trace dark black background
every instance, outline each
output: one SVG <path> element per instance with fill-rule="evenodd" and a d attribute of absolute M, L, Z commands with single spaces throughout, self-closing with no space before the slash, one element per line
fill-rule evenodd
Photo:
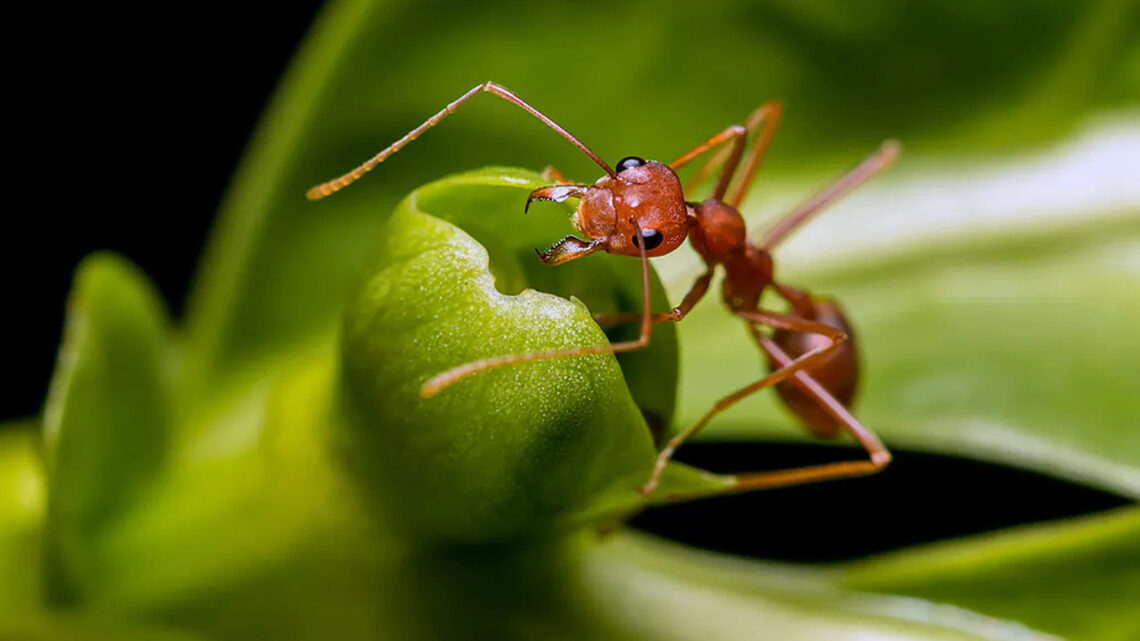
<path fill-rule="evenodd" d="M 319 7 L 318 1 L 257 6 L 197 5 L 192 11 L 169 7 L 69 9 L 64 25 L 53 15 L 28 16 L 12 23 L 25 26 L 34 41 L 12 55 L 11 97 L 25 116 L 11 121 L 9 157 L 19 168 L 10 174 L 0 261 L 4 284 L 0 331 L 5 338 L 4 380 L 0 402 L 0 419 L 36 415 L 40 410 L 55 357 L 71 275 L 78 261 L 93 250 L 112 249 L 132 259 L 158 284 L 174 314 L 178 314 L 220 198 L 265 103 Z M 959 459 L 902 452 L 887 473 L 872 478 L 705 501 L 647 512 L 634 525 L 709 548 L 764 557 L 820 561 L 861 555 L 912 543 L 1104 509 L 1124 503 L 1121 499 L 1038 475 Z M 687 446 L 678 457 L 720 471 L 774 468 L 853 456 L 846 448 L 759 444 Z"/>
<path fill-rule="evenodd" d="M 174 314 L 180 314 L 188 285 L 219 202 L 262 109 L 321 3 L 315 1 L 284 3 L 200 3 L 190 8 L 151 6 L 58 7 L 58 13 L 23 14 L 10 22 L 28 38 L 11 53 L 8 94 L 22 115 L 9 121 L 9 162 L 16 161 L 15 180 L 8 184 L 0 256 L 3 289 L 0 331 L 5 343 L 4 382 L 0 387 L 0 420 L 33 415 L 40 412 L 59 341 L 66 297 L 74 268 L 82 257 L 99 249 L 117 250 L 139 266 L 158 284 Z"/>

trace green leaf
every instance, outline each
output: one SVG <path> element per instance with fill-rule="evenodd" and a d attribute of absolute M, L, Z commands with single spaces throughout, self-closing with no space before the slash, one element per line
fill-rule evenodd
<path fill-rule="evenodd" d="M 627 632 L 633 638 L 672 639 L 755 639 L 759 630 L 773 638 L 792 639 L 1047 639 L 1021 624 L 908 597 L 875 596 L 837 589 L 822 582 L 820 572 L 782 565 L 761 563 L 684 548 L 638 535 L 622 535 L 589 550 L 581 576 L 583 589 L 590 594 L 610 628 Z"/>
<path fill-rule="evenodd" d="M 330 450 L 341 421 L 333 405 L 337 365 L 331 352 L 282 370 L 264 398 L 256 429 L 261 436 L 255 448 L 237 454 L 182 461 L 170 467 L 103 537 L 98 548 L 100 564 L 115 571 L 106 573 L 88 602 L 107 609 L 185 616 L 187 611 L 197 611 L 202 620 L 214 620 L 201 612 L 234 601 L 234 594 L 255 594 L 267 604 L 301 595 L 311 607 L 319 598 L 325 610 L 337 612 L 336 601 L 355 602 L 346 595 L 330 593 L 328 572 L 347 575 L 348 584 L 369 574 L 372 556 L 389 557 L 394 547 L 383 523 L 375 524 L 363 510 L 342 469 L 343 461 Z M 329 570 L 328 563 L 338 568 L 344 558 L 353 568 Z"/>
<path fill-rule="evenodd" d="M 87 258 L 79 267 L 69 302 L 65 335 L 44 416 L 44 435 L 49 488 L 49 533 L 57 583 L 51 587 L 59 599 L 81 591 L 97 571 L 92 567 L 91 548 L 113 518 L 143 490 L 163 461 L 171 421 L 168 409 L 170 374 L 165 341 L 166 319 L 162 305 L 147 279 L 125 260 L 105 253 Z"/>
<path fill-rule="evenodd" d="M 606 344 L 606 337 L 591 317 L 591 310 L 628 313 L 640 305 L 639 261 L 603 254 L 551 268 L 534 257 L 534 248 L 548 246 L 571 230 L 565 221 L 570 208 L 537 206 L 525 217 L 520 211 L 528 193 L 542 184 L 534 173 L 492 168 L 451 177 L 417 189 L 402 203 L 385 228 L 363 286 L 348 307 L 343 336 L 344 384 L 358 420 L 345 444 L 362 480 L 395 509 L 394 521 L 423 536 L 482 541 L 547 526 L 580 511 L 596 513 L 591 504 L 610 491 L 627 497 L 625 509 L 642 502 L 635 490 L 648 476 L 655 450 L 640 409 L 668 426 L 672 413 L 676 353 L 672 326 L 658 326 L 648 350 L 621 356 L 621 369 L 612 354 L 541 361 L 479 373 L 425 400 L 419 387 L 430 377 L 452 367 L 493 356 Z M 666 306 L 659 283 L 652 286 L 660 310 Z M 576 297 L 568 300 L 529 287 Z"/>
<path fill-rule="evenodd" d="M 839 584 L 851 589 L 913 595 L 934 601 L 953 604 L 1024 623 L 1074 640 L 1123 641 L 1140 637 L 1140 620 L 1135 613 L 1140 587 L 1140 510 L 1129 508 L 1112 513 L 1058 523 L 1034 526 L 891 554 L 864 562 L 854 563 L 841 570 Z"/>
<path fill-rule="evenodd" d="M 136 622 L 126 622 L 119 618 L 89 613 L 59 612 L 33 612 L 25 611 L 9 620 L 0 620 L 0 638 L 28 641 L 206 641 L 202 637 L 185 631 Z"/>

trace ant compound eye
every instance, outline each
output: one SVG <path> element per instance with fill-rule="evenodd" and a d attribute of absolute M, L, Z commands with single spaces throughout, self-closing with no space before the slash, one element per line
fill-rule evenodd
<path fill-rule="evenodd" d="M 616 170 L 619 173 L 631 168 L 639 167 L 647 163 L 645 160 L 639 157 L 633 156 L 623 158 L 617 165 Z"/>
<path fill-rule="evenodd" d="M 640 240 L 644 239 L 646 251 L 650 251 L 660 246 L 663 241 L 663 236 L 658 230 L 641 230 L 641 237 L 635 236 L 632 237 L 632 242 L 634 246 L 641 247 Z"/>

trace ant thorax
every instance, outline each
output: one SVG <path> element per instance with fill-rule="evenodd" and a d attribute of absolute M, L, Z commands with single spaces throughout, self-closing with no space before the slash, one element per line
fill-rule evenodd
<path fill-rule="evenodd" d="M 710 198 L 693 207 L 694 223 L 691 238 L 691 242 L 695 250 L 710 264 L 718 264 L 727 259 L 729 255 L 744 250 L 747 243 L 745 221 L 737 209 L 719 200 Z"/>

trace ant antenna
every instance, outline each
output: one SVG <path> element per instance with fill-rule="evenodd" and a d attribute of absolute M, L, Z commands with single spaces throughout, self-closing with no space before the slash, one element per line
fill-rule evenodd
<path fill-rule="evenodd" d="M 588 156 L 612 178 L 617 178 L 616 172 L 594 152 L 566 130 L 523 100 L 505 87 L 489 81 L 473 88 L 391 145 L 349 172 L 309 189 L 305 196 L 310 200 L 319 200 L 342 189 L 360 178 L 369 171 L 458 109 L 458 107 L 479 93 L 488 92 L 520 107 L 551 128 Z"/>

